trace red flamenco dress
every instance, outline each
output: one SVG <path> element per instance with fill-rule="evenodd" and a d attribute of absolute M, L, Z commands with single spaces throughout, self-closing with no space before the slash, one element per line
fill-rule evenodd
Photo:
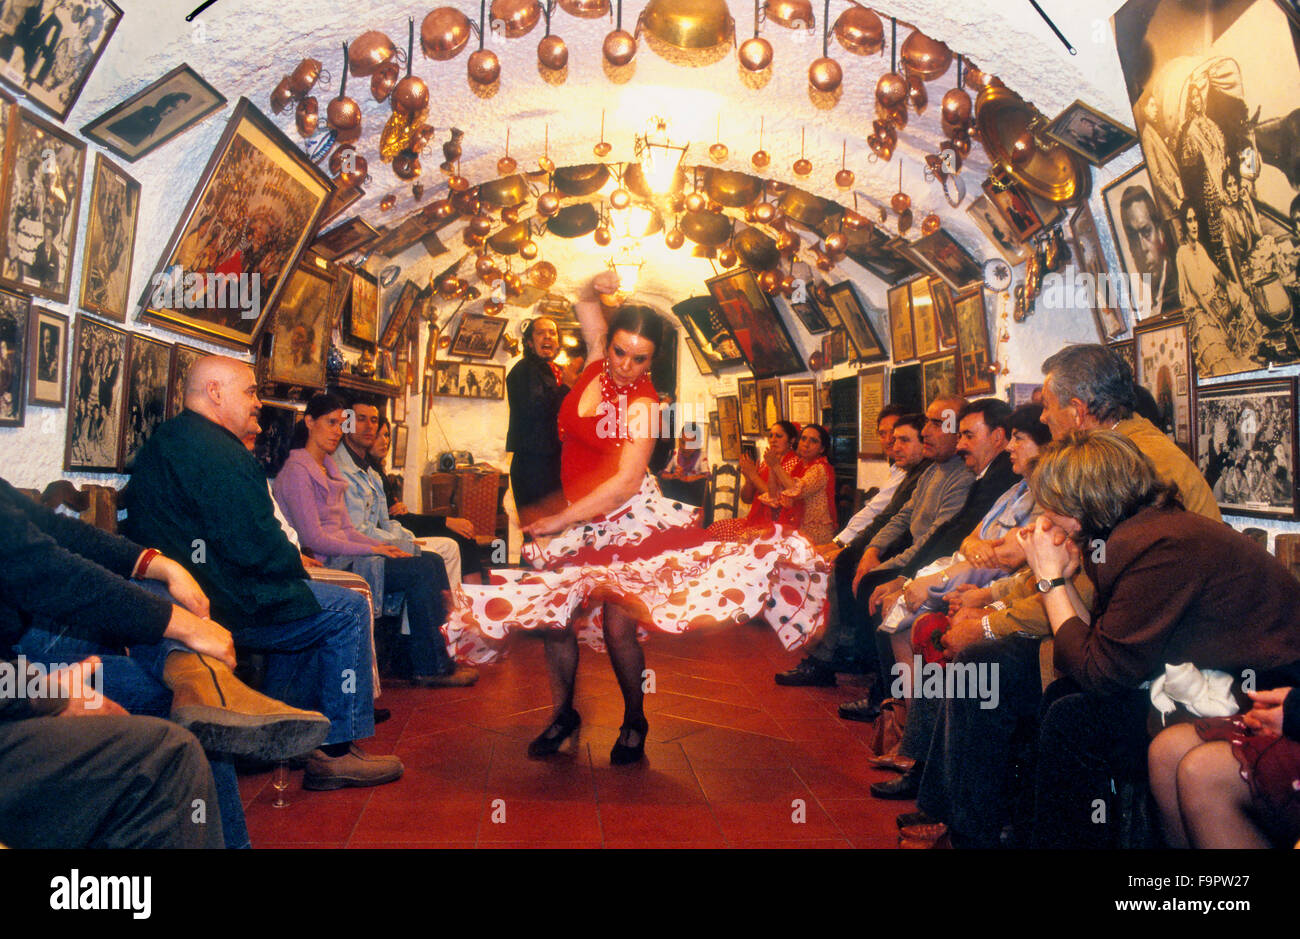
<path fill-rule="evenodd" d="M 742 518 L 723 519 L 713 523 L 708 530 L 717 539 L 727 541 L 744 541 L 764 533 L 770 533 L 775 525 L 781 525 L 791 532 L 798 528 L 797 518 L 801 505 L 777 508 L 769 505 L 756 496 L 751 505 L 750 511 Z M 782 469 L 789 475 L 794 476 L 800 465 L 800 460 L 794 451 L 790 450 L 780 458 Z M 758 468 L 758 474 L 765 484 L 770 482 L 771 467 L 764 461 Z"/>
<path fill-rule="evenodd" d="M 450 651 L 459 659 L 477 664 L 496 660 L 509 633 L 517 629 L 562 628 L 572 623 L 581 642 L 602 649 L 602 603 L 614 602 L 630 611 L 643 625 L 674 634 L 764 617 L 787 649 L 800 648 L 824 622 L 829 567 L 808 541 L 773 528 L 746 542 L 726 541 L 700 527 L 700 509 L 663 497 L 653 476 L 647 474 L 638 493 L 609 514 L 569 528 L 548 541 L 525 544 L 524 558 L 534 569 L 493 571 L 488 585 L 463 584 L 455 593 L 455 603 L 444 629 Z M 561 407 L 559 424 L 562 440 L 562 484 L 570 503 L 589 493 L 615 473 L 626 440 L 628 405 L 641 399 L 659 402 L 648 376 L 623 389 L 614 385 L 601 359 L 589 365 Z M 603 400 L 595 415 L 583 417 L 576 412 L 586 387 L 600 380 Z"/>

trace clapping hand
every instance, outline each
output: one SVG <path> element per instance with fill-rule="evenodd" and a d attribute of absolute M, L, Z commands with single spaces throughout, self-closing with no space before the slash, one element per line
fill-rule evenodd
<path fill-rule="evenodd" d="M 1253 701 L 1253 708 L 1243 716 L 1243 721 L 1251 728 L 1262 733 L 1282 736 L 1283 714 L 1283 703 L 1288 694 L 1292 692 L 1292 688 L 1277 688 L 1269 690 L 1254 692 L 1247 692 Z"/>

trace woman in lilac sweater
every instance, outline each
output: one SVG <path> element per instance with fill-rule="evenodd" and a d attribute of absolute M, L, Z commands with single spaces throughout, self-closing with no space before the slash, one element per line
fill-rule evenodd
<path fill-rule="evenodd" d="M 331 458 L 342 439 L 345 415 L 343 402 L 332 394 L 317 394 L 309 401 L 303 422 L 295 429 L 294 448 L 271 488 L 287 519 L 298 533 L 303 548 L 312 552 L 326 566 L 348 569 L 363 568 L 362 559 L 373 558 L 381 563 L 382 576 L 371 587 L 381 605 L 385 593 L 403 592 L 411 631 L 411 652 L 416 684 L 429 687 L 472 684 L 477 676 L 473 669 L 458 668 L 449 655 L 440 629 L 447 616 L 441 595 L 450 588 L 441 558 L 432 554 L 416 556 L 362 534 L 353 527 L 344 501 L 347 484 Z"/>

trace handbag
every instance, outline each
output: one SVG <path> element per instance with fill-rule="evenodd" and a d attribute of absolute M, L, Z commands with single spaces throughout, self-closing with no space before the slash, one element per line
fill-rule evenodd
<path fill-rule="evenodd" d="M 872 724 L 872 732 L 868 747 L 874 756 L 883 756 L 896 751 L 901 742 L 906 723 L 906 702 L 900 699 L 888 698 L 881 705 L 881 713 Z"/>

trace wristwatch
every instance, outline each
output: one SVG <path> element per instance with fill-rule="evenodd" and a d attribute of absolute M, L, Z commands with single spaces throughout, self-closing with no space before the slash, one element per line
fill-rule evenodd
<path fill-rule="evenodd" d="M 841 541 L 839 537 L 837 536 L 832 539 L 832 543 L 838 547 L 842 549 L 847 547 L 845 543 Z"/>
<path fill-rule="evenodd" d="M 1043 578 L 1038 579 L 1037 584 L 1037 588 L 1040 592 L 1045 594 L 1054 588 L 1060 586 L 1064 586 L 1067 582 L 1067 578 L 1063 577 L 1058 577 L 1050 580 Z"/>

